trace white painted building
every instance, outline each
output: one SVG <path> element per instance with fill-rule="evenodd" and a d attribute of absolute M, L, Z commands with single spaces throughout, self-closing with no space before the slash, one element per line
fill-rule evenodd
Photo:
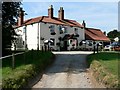
<path fill-rule="evenodd" d="M 34 18 L 29 19 L 24 21 L 24 12 L 21 8 L 20 11 L 20 13 L 18 21 L 18 25 L 15 29 L 15 31 L 19 36 L 17 37 L 15 45 L 17 50 L 23 50 L 27 48 L 29 50 L 33 49 L 37 50 L 37 49 L 41 50 L 45 45 L 48 45 L 48 44 L 44 43 L 47 41 L 51 41 L 51 42 L 50 44 L 49 42 L 49 47 L 55 50 L 69 50 L 73 48 L 75 49 L 78 48 L 80 42 L 85 39 L 85 32 L 83 26 L 74 20 L 69 20 L 64 18 L 64 12 L 63 7 L 60 7 L 60 10 L 58 12 L 58 17 L 54 17 L 53 14 L 53 6 L 51 5 L 48 10 L 48 16 L 42 16 Z"/>

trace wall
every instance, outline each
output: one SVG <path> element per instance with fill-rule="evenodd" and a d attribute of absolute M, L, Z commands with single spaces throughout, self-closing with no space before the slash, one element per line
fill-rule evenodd
<path fill-rule="evenodd" d="M 36 50 L 37 49 L 37 45 L 38 41 L 37 42 L 38 29 L 38 23 L 34 23 L 36 24 L 29 25 L 28 24 L 26 28 L 27 32 L 26 30 L 27 34 L 27 46 L 29 50 L 34 49 Z"/>
<path fill-rule="evenodd" d="M 55 42 L 54 46 L 50 46 L 52 45 L 49 46 L 55 49 L 57 49 L 56 42 L 58 42 L 58 35 L 59 37 L 58 32 L 58 31 L 57 27 L 58 29 L 57 25 L 53 24 L 44 23 L 40 23 L 40 37 L 44 38 L 44 40 L 41 40 L 40 45 L 41 48 L 44 44 L 42 43 L 46 40 L 50 40 L 50 38 L 55 38 Z M 54 25 L 54 29 L 56 34 L 55 35 L 51 35 L 50 32 L 49 27 L 50 25 Z"/>
<path fill-rule="evenodd" d="M 23 32 L 21 33 L 22 41 L 18 43 L 17 42 L 17 47 L 22 48 L 26 49 L 25 48 L 25 42 L 27 43 L 27 47 L 29 50 L 33 49 L 37 49 L 39 44 L 39 50 L 43 49 L 42 48 L 43 45 L 44 47 L 44 43 L 42 43 L 46 40 L 50 40 L 50 38 L 54 38 L 55 40 L 54 46 L 49 45 L 51 46 L 49 47 L 51 47 L 55 50 L 59 50 L 61 48 L 55 44 L 59 42 L 59 38 L 58 40 L 59 37 L 64 37 L 66 33 L 67 34 L 74 34 L 74 29 L 77 28 L 78 28 L 78 31 L 79 37 L 77 37 L 78 43 L 82 42 L 80 41 L 85 39 L 84 34 L 84 30 L 78 27 L 65 26 L 67 29 L 66 28 L 67 32 L 65 33 L 60 34 L 59 27 L 61 25 L 58 25 L 50 23 L 46 23 L 40 22 L 38 27 L 38 23 L 30 24 L 32 25 L 27 25 L 25 29 L 25 26 L 21 27 L 20 27 L 17 29 L 15 30 L 20 30 Z M 51 35 L 49 26 L 52 26 L 50 25 L 54 25 L 54 29 L 56 34 L 55 35 Z M 45 39 L 43 40 L 41 40 L 41 37 Z M 67 47 L 70 49 L 72 46 Z M 27 39 L 25 41 L 25 35 Z M 39 38 L 38 35 L 38 33 L 39 34 Z M 26 31 L 26 36 L 25 34 Z M 24 46 L 23 44 L 24 41 Z M 19 37 L 18 39 L 20 39 Z M 63 43 L 62 41 L 61 43 Z M 38 32 L 39 30 L 39 33 Z"/>
<path fill-rule="evenodd" d="M 59 26 L 61 25 L 57 25 L 48 23 L 40 23 L 40 31 L 41 29 L 40 33 L 40 37 L 44 38 L 44 40 L 50 40 L 50 38 L 55 38 L 55 44 L 54 46 L 49 46 L 51 47 L 55 49 L 55 50 L 59 50 L 59 48 L 56 44 L 57 42 L 58 44 L 59 40 L 58 38 L 60 37 L 64 37 L 65 34 L 74 34 L 74 29 L 77 28 L 78 28 L 78 31 L 79 37 L 77 38 L 79 42 L 78 43 L 82 40 L 86 39 L 84 37 L 84 30 L 80 28 L 76 27 L 64 26 L 67 28 L 67 32 L 65 33 L 60 34 L 59 31 Z M 50 32 L 49 26 L 52 26 L 50 25 L 54 25 L 54 29 L 56 34 L 55 35 L 51 35 Z M 41 40 L 41 46 L 40 46 L 41 48 L 44 44 L 43 45 L 43 40 Z"/>

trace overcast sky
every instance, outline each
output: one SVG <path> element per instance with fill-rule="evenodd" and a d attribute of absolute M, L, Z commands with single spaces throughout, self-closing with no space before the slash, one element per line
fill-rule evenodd
<path fill-rule="evenodd" d="M 98 28 L 102 30 L 103 31 L 109 32 L 110 31 L 114 29 L 117 29 L 118 27 L 118 2 L 23 2 L 23 5 L 22 6 L 25 11 L 28 15 L 25 16 L 25 19 L 36 18 L 34 17 L 41 16 L 47 16 L 48 14 L 48 7 L 51 5 L 53 5 L 54 11 L 54 16 L 57 17 L 58 17 L 58 11 L 60 7 L 63 7 L 64 9 L 65 18 L 75 20 L 79 22 L 81 24 L 84 19 L 87 25 L 87 27 Z"/>

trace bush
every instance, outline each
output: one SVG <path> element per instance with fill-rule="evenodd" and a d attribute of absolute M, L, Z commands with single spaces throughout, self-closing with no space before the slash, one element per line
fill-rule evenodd
<path fill-rule="evenodd" d="M 3 78 L 3 80 L 2 87 L 5 88 L 19 88 L 25 86 L 23 85 L 27 85 L 26 84 L 29 79 L 30 78 L 34 76 L 35 75 L 36 75 L 35 69 L 34 65 L 30 64 L 30 65 L 23 66 L 24 68 L 23 70 L 22 68 L 16 71 L 16 70 L 7 77 Z"/>

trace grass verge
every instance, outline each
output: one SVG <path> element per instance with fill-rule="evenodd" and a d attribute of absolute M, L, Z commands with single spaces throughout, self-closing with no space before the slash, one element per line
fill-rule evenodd
<path fill-rule="evenodd" d="M 93 72 L 93 75 L 97 80 L 98 81 L 104 84 L 106 87 L 111 88 L 118 88 L 120 84 L 119 80 L 120 74 L 118 73 L 118 69 L 119 65 L 118 65 L 120 62 L 120 53 L 114 52 L 100 52 L 102 53 L 92 54 L 87 57 L 88 64 L 90 68 Z"/>
<path fill-rule="evenodd" d="M 7 60 L 2 60 L 2 65 L 3 63 L 2 68 L 2 88 L 23 88 L 27 85 L 28 81 L 40 72 L 42 71 L 54 61 L 53 59 L 54 55 L 50 52 L 33 51 L 32 51 L 30 51 L 25 54 L 23 54 L 15 56 L 15 69 L 12 69 L 11 66 L 11 60 L 13 59 L 9 58 L 5 59 Z"/>

